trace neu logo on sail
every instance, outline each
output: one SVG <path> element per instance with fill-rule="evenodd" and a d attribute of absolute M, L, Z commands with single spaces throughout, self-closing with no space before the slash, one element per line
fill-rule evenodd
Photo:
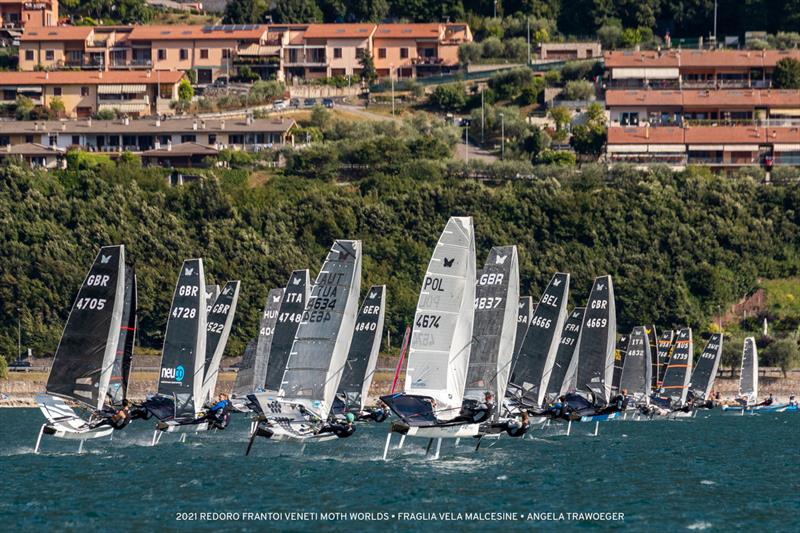
<path fill-rule="evenodd" d="M 173 369 L 171 368 L 162 368 L 161 377 L 167 379 L 173 379 L 178 382 L 182 382 L 183 381 L 185 374 L 184 366 L 180 365 Z"/>

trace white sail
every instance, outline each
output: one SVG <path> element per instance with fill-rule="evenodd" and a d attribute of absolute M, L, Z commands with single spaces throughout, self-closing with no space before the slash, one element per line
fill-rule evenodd
<path fill-rule="evenodd" d="M 323 420 L 327 418 L 335 396 L 346 360 L 353 334 L 358 308 L 361 279 L 362 246 L 360 241 L 336 240 L 333 245 L 317 277 L 297 331 L 279 392 L 284 401 L 300 405 Z"/>
<path fill-rule="evenodd" d="M 746 398 L 749 404 L 757 402 L 758 398 L 758 362 L 757 349 L 754 337 L 748 337 L 744 340 L 739 392 L 740 398 Z"/>
<path fill-rule="evenodd" d="M 447 420 L 456 417 L 461 410 L 472 341 L 473 319 L 473 305 L 475 294 L 475 244 L 472 217 L 452 217 L 448 222 L 436 246 L 426 272 L 417 306 L 410 345 L 404 390 L 408 394 L 433 398 L 437 402 L 435 407 L 437 418 Z"/>
<path fill-rule="evenodd" d="M 211 401 L 217 383 L 222 356 L 225 350 L 235 314 L 238 301 L 240 281 L 233 281 L 227 283 L 215 299 L 207 316 L 205 375 L 203 383 L 203 401 Z"/>

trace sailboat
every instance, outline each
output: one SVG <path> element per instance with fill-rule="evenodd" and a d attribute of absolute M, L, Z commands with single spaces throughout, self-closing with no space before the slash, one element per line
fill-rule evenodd
<path fill-rule="evenodd" d="M 758 373 L 758 357 L 756 343 L 754 337 L 748 337 L 744 339 L 743 347 L 742 360 L 739 387 L 739 394 L 737 400 L 739 405 L 729 406 L 723 406 L 723 411 L 753 411 L 763 406 L 755 406 L 758 399 L 758 388 L 759 384 Z"/>
<path fill-rule="evenodd" d="M 349 411 L 353 412 L 357 419 L 381 422 L 388 416 L 388 412 L 381 408 L 370 410 L 366 408 L 366 403 L 376 368 L 383 331 L 385 314 L 386 285 L 377 285 L 370 288 L 364 300 L 356 320 L 352 340 L 340 383 L 334 409 L 337 414 L 344 414 Z"/>
<path fill-rule="evenodd" d="M 652 367 L 651 374 L 652 378 L 651 387 L 651 392 L 657 389 L 656 385 L 658 380 L 660 368 L 660 363 L 658 357 L 658 339 L 657 330 L 655 325 L 649 325 L 646 329 L 650 351 L 652 359 Z"/>
<path fill-rule="evenodd" d="M 137 323 L 137 282 L 134 265 L 125 265 L 125 288 L 122 320 L 121 321 L 119 341 L 113 365 L 111 378 L 107 394 L 113 407 L 121 406 L 127 397 L 133 358 L 135 336 Z"/>
<path fill-rule="evenodd" d="M 144 403 L 143 407 L 159 420 L 154 433 L 152 444 L 157 444 L 164 432 L 202 431 L 208 428 L 208 422 L 199 415 L 205 399 L 203 385 L 205 370 L 207 315 L 207 302 L 203 264 L 202 259 L 188 259 L 182 265 L 172 300 L 165 333 L 157 394 Z"/>
<path fill-rule="evenodd" d="M 330 440 L 350 435 L 337 432 L 335 423 L 329 418 L 353 336 L 358 307 L 361 279 L 362 245 L 358 240 L 337 240 L 333 244 L 317 277 L 309 299 L 301 318 L 277 396 L 268 392 L 251 394 L 249 398 L 257 408 L 260 419 L 251 437 L 250 446 L 257 435 L 273 440 L 302 442 Z"/>
<path fill-rule="evenodd" d="M 204 376 L 202 384 L 202 399 L 204 403 L 208 403 L 212 400 L 219 374 L 219 368 L 223 354 L 225 350 L 237 307 L 240 287 L 240 281 L 228 281 L 217 297 L 207 317 L 206 349 L 204 367 Z M 215 427 L 219 429 L 224 429 L 224 425 L 216 422 Z"/>
<path fill-rule="evenodd" d="M 561 334 L 566 318 L 570 279 L 569 273 L 556 273 L 544 291 L 530 322 L 529 327 L 512 372 L 507 394 L 507 405 L 510 413 L 523 410 L 538 412 L 544 404 L 546 390 L 555 361 Z"/>
<path fill-rule="evenodd" d="M 495 402 L 504 398 L 509 379 L 518 324 L 519 281 L 518 258 L 516 246 L 504 246 L 491 248 L 483 269 L 476 274 L 473 328 L 473 341 L 467 373 L 462 410 L 462 416 L 471 416 L 474 422 L 492 422 L 483 430 L 492 433 L 503 430 L 500 421 L 500 406 L 494 408 Z"/>
<path fill-rule="evenodd" d="M 387 437 L 384 460 L 388 451 L 393 431 L 405 436 L 429 438 L 429 450 L 433 440 L 438 438 L 436 454 L 438 458 L 442 438 L 456 438 L 476 435 L 480 426 L 458 418 L 462 407 L 472 344 L 476 271 L 474 231 L 472 217 L 450 217 L 435 247 L 423 281 L 413 325 L 403 392 L 384 396 L 381 398 L 401 420 L 393 424 Z"/>
<path fill-rule="evenodd" d="M 625 335 L 621 335 L 617 341 L 615 350 L 614 361 L 614 370 L 612 380 L 611 394 L 616 395 L 621 391 L 620 382 L 625 359 L 628 347 L 629 340 L 629 336 Z"/>
<path fill-rule="evenodd" d="M 690 390 L 690 399 L 697 407 L 712 408 L 713 404 L 712 392 L 722 354 L 723 340 L 723 334 L 712 334 L 693 370 L 691 377 Z"/>
<path fill-rule="evenodd" d="M 657 344 L 656 361 L 657 359 L 658 371 L 657 376 L 655 379 L 654 391 L 658 391 L 661 387 L 663 383 L 664 375 L 669 364 L 672 351 L 675 334 L 674 330 L 665 330 L 660 336 Z"/>
<path fill-rule="evenodd" d="M 558 348 L 546 392 L 546 400 L 549 404 L 575 386 L 568 383 L 570 380 L 569 371 L 571 367 L 573 377 L 577 369 L 577 342 L 581 328 L 585 311 L 585 307 L 576 307 L 570 313 L 561 332 Z"/>
<path fill-rule="evenodd" d="M 518 316 L 517 321 L 517 331 L 516 331 L 512 362 L 511 368 L 513 369 L 521 347 L 528 330 L 531 318 L 532 318 L 535 307 L 532 296 L 522 296 L 519 300 Z"/>
<path fill-rule="evenodd" d="M 133 333 L 131 324 L 135 324 L 136 307 L 135 278 L 127 272 L 124 245 L 102 247 L 80 288 L 73 304 L 55 355 L 46 386 L 46 395 L 37 396 L 36 401 L 47 421 L 40 428 L 34 452 L 38 453 L 43 435 L 80 441 L 79 452 L 82 451 L 84 441 L 108 436 L 116 429 L 110 425 L 95 426 L 94 422 L 101 416 L 105 403 L 113 401 L 112 396 L 124 398 L 129 375 L 132 352 Z M 92 412 L 91 418 L 87 421 L 66 404 L 65 400 L 76 402 Z M 119 386 L 108 395 L 116 365 L 119 373 Z"/>
<path fill-rule="evenodd" d="M 693 344 L 691 328 L 682 328 L 677 332 L 669 361 L 658 394 L 651 397 L 651 403 L 662 410 L 668 410 L 672 416 L 691 416 L 691 406 L 687 402 L 690 381 L 693 365 Z"/>
<path fill-rule="evenodd" d="M 596 422 L 615 418 L 619 412 L 609 403 L 613 373 L 616 332 L 616 314 L 612 278 L 607 275 L 595 278 L 583 318 L 576 351 L 575 392 L 568 392 L 565 396 L 565 404 L 556 416 L 569 421 Z"/>
<path fill-rule="evenodd" d="M 284 292 L 283 287 L 269 290 L 259 325 L 259 333 L 252 346 L 246 349 L 239 367 L 233 389 L 232 404 L 237 411 L 245 412 L 250 410 L 245 403 L 247 395 L 262 390 L 266 379 L 268 361 L 272 346 L 272 341 L 280 307 Z"/>
<path fill-rule="evenodd" d="M 626 353 L 620 377 L 619 388 L 620 393 L 625 394 L 636 404 L 646 403 L 651 392 L 653 366 L 647 329 L 643 326 L 636 326 L 628 338 Z M 634 406 L 629 404 L 629 408 Z"/>

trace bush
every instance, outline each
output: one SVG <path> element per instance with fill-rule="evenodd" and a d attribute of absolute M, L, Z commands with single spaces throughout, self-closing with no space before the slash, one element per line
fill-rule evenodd
<path fill-rule="evenodd" d="M 569 166 L 574 166 L 576 163 L 576 157 L 574 153 L 564 150 L 554 150 L 546 149 L 541 152 L 537 160 L 538 163 L 546 165 Z"/>
<path fill-rule="evenodd" d="M 528 59 L 527 55 L 528 49 L 526 39 L 519 37 L 515 37 L 506 41 L 504 53 L 505 58 L 513 62 L 523 62 L 527 63 Z"/>
<path fill-rule="evenodd" d="M 566 63 L 561 70 L 561 76 L 565 82 L 575 80 L 582 80 L 580 79 L 590 80 L 596 72 L 597 73 L 602 72 L 602 66 L 588 61 L 572 61 Z"/>
<path fill-rule="evenodd" d="M 495 74 L 489 79 L 488 85 L 494 92 L 497 98 L 501 100 L 511 100 L 517 98 L 525 87 L 534 83 L 534 74 L 528 67 L 516 68 L 502 71 Z"/>
<path fill-rule="evenodd" d="M 244 65 L 238 69 L 237 75 L 234 79 L 241 82 L 246 83 L 252 83 L 260 80 L 260 76 L 248 66 Z"/>
<path fill-rule="evenodd" d="M 623 43 L 623 31 L 621 25 L 618 23 L 609 22 L 600 27 L 597 31 L 597 36 L 604 50 L 612 50 L 617 48 Z"/>
<path fill-rule="evenodd" d="M 789 56 L 778 61 L 773 76 L 773 82 L 776 88 L 783 89 L 800 89 L 800 61 Z"/>
<path fill-rule="evenodd" d="M 119 118 L 119 114 L 116 108 L 107 108 L 98 111 L 94 114 L 93 118 L 100 120 L 114 120 Z"/>
<path fill-rule="evenodd" d="M 546 72 L 544 76 L 545 81 L 548 87 L 553 87 L 560 86 L 562 79 L 562 71 L 555 69 Z"/>
<path fill-rule="evenodd" d="M 190 81 L 186 79 L 182 79 L 179 84 L 178 89 L 178 94 L 179 102 L 186 104 L 190 102 L 194 96 L 194 90 Z M 190 70 L 189 72 L 195 72 Z"/>
<path fill-rule="evenodd" d="M 250 89 L 249 96 L 259 103 L 265 103 L 283 97 L 286 91 L 286 87 L 282 82 L 270 80 L 268 81 L 259 80 L 254 83 Z"/>
<path fill-rule="evenodd" d="M 450 83 L 437 86 L 429 97 L 429 103 L 433 106 L 443 111 L 459 111 L 466 105 L 466 93 L 463 84 L 457 83 Z"/>
<path fill-rule="evenodd" d="M 7 379 L 8 377 L 8 364 L 4 356 L 0 355 L 0 379 Z"/>
<path fill-rule="evenodd" d="M 585 80 L 574 80 L 566 83 L 565 88 L 562 94 L 566 100 L 572 101 L 581 100 L 589 100 L 594 98 L 595 92 L 593 84 Z"/>
<path fill-rule="evenodd" d="M 482 57 L 483 50 L 481 44 L 474 42 L 461 44 L 458 51 L 459 60 L 462 65 L 467 65 L 478 62 Z"/>
<path fill-rule="evenodd" d="M 482 49 L 482 58 L 502 58 L 505 48 L 501 40 L 496 37 L 489 37 L 481 43 Z"/>

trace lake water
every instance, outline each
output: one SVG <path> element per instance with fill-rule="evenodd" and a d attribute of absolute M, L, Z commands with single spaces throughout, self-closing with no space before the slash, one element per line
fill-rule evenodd
<path fill-rule="evenodd" d="M 409 439 L 402 451 L 393 451 L 389 462 L 380 460 L 388 424 L 363 426 L 350 439 L 307 446 L 302 456 L 297 447 L 258 439 L 249 458 L 244 455 L 248 437 L 248 419 L 238 414 L 226 431 L 189 436 L 184 444 L 174 435 L 164 435 L 158 447 L 149 446 L 154 423 L 138 421 L 109 439 L 87 441 L 83 454 L 77 454 L 77 443 L 44 437 L 40 456 L 32 453 L 42 417 L 36 409 L 0 409 L 0 477 L 4 493 L 0 501 L 0 528 L 10 531 L 85 530 L 108 528 L 125 531 L 213 529 L 251 531 L 279 530 L 308 531 L 328 530 L 383 531 L 462 529 L 659 530 L 709 530 L 796 531 L 800 509 L 800 463 L 797 459 L 800 416 L 788 414 L 730 416 L 715 412 L 684 421 L 604 422 L 595 438 L 592 424 L 574 424 L 570 437 L 534 429 L 525 440 L 507 438 L 484 444 L 476 454 L 470 441 L 453 450 L 453 442 L 444 442 L 440 460 L 425 460 L 424 441 Z M 583 520 L 568 513 L 618 513 L 617 520 Z M 485 513 L 517 513 L 508 520 Z M 232 513 L 227 521 L 218 515 L 204 516 L 200 513 Z M 292 520 L 288 513 L 308 513 Z M 348 513 L 338 521 L 332 513 Z"/>

